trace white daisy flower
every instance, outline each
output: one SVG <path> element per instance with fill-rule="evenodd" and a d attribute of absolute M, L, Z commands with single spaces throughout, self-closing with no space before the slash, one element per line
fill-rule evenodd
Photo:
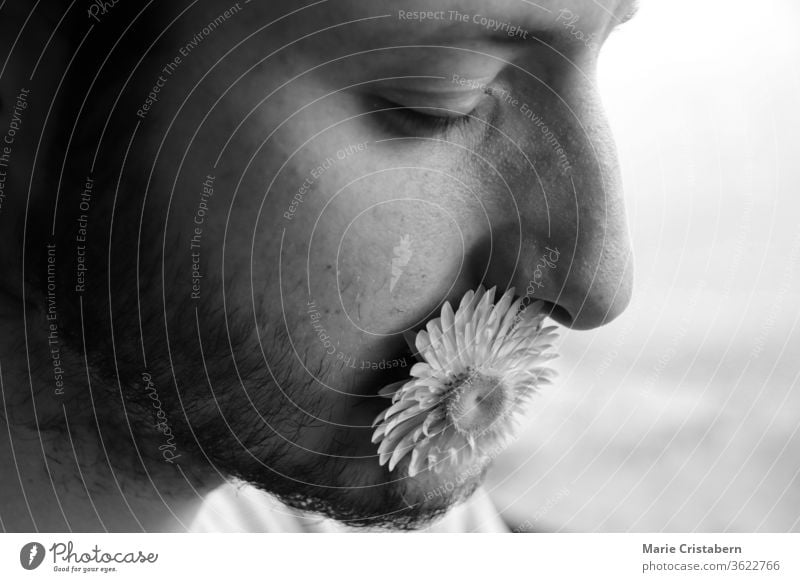
<path fill-rule="evenodd" d="M 379 443 L 379 462 L 393 470 L 406 455 L 411 455 L 407 473 L 412 477 L 424 469 L 439 472 L 447 466 L 482 460 L 500 450 L 510 441 L 526 402 L 539 386 L 550 382 L 555 373 L 546 363 L 557 355 L 550 350 L 555 337 L 555 326 L 543 328 L 542 302 L 537 301 L 523 308 L 521 298 L 514 301 L 514 288 L 510 289 L 494 304 L 495 288 L 486 291 L 481 287 L 465 293 L 455 314 L 448 301 L 442 308 L 441 316 L 428 322 L 426 328 L 416 335 L 415 346 L 423 361 L 415 364 L 410 371 L 411 379 L 386 386 L 379 393 L 392 399 L 392 404 L 376 418 L 372 442 Z"/>

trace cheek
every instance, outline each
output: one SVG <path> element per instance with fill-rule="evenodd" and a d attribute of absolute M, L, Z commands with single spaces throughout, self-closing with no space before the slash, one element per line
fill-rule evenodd
<path fill-rule="evenodd" d="M 289 275 L 294 286 L 341 315 L 341 327 L 368 334 L 396 333 L 400 321 L 426 303 L 426 297 L 443 296 L 454 286 L 466 267 L 465 259 L 476 230 L 465 219 L 463 198 L 446 176 L 427 170 L 405 168 L 374 154 L 353 163 L 330 169 L 304 196 L 291 220 L 273 211 L 285 224 L 275 228 L 285 229 L 284 250 L 280 259 L 284 279 Z M 285 282 L 283 292 L 290 291 Z"/>
<path fill-rule="evenodd" d="M 371 333 L 388 333 L 396 331 L 396 314 L 412 312 L 425 289 L 445 290 L 454 284 L 462 268 L 465 251 L 465 237 L 460 222 L 447 205 L 420 195 L 419 186 L 413 179 L 406 182 L 396 181 L 374 186 L 394 193 L 349 217 L 346 229 L 329 234 L 337 239 L 335 260 L 337 281 L 336 285 L 345 311 L 364 330 Z"/>

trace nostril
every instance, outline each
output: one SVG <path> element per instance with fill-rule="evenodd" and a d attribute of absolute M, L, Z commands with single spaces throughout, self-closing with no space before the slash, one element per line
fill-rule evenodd
<path fill-rule="evenodd" d="M 549 317 L 560 324 L 567 327 L 571 327 L 573 323 L 573 318 L 566 309 L 558 305 L 548 301 L 543 301 L 544 305 L 543 312 L 548 314 Z"/>

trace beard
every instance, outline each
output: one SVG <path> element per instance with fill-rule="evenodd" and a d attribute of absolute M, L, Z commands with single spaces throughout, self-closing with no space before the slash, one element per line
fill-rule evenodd
<path fill-rule="evenodd" d="M 102 104 L 115 105 L 125 77 L 109 65 L 92 92 L 94 107 L 82 108 L 87 78 L 75 79 L 58 117 L 62 124 L 48 142 L 51 171 L 42 179 L 40 199 L 32 205 L 32 215 L 42 219 L 28 221 L 28 269 L 32 301 L 41 305 L 37 314 L 46 330 L 46 241 L 57 244 L 58 327 L 65 356 L 69 386 L 65 400 L 75 432 L 97 431 L 116 470 L 142 482 L 156 474 L 170 480 L 191 478 L 211 483 L 234 477 L 272 494 L 292 507 L 321 514 L 354 526 L 413 528 L 427 523 L 472 492 L 478 483 L 470 481 L 453 490 L 430 495 L 437 482 L 398 477 L 379 465 L 370 425 L 381 405 L 375 390 L 351 394 L 336 388 L 355 380 L 340 362 L 312 354 L 307 344 L 295 353 L 290 340 L 302 323 L 277 311 L 268 297 L 251 302 L 245 275 L 222 282 L 221 265 L 206 265 L 202 299 L 189 301 L 190 261 L 187 241 L 170 222 L 166 199 L 172 179 L 151 183 L 150 176 L 173 176 L 171 162 L 147 160 L 156 150 L 148 131 L 134 132 L 130 105 L 139 102 L 138 92 L 111 113 Z M 75 259 L 80 216 L 88 226 L 85 238 L 85 281 L 82 292 L 75 291 Z M 93 185 L 88 209 L 80 207 L 80 191 L 90 175 Z M 50 193 L 62 192 L 55 209 Z"/>
<path fill-rule="evenodd" d="M 246 302 L 234 298 L 247 296 L 232 278 L 223 285 L 209 268 L 199 300 L 188 301 L 186 241 L 171 240 L 159 212 L 141 212 L 135 188 L 115 205 L 101 194 L 112 191 L 102 176 L 96 179 L 91 224 L 113 223 L 106 233 L 93 229 L 84 290 L 59 303 L 59 322 L 66 347 L 83 361 L 84 349 L 92 387 L 75 373 L 70 408 L 93 412 L 84 422 L 96 425 L 116 469 L 133 479 L 179 472 L 182 479 L 191 474 L 201 483 L 236 478 L 269 493 L 291 507 L 324 515 L 351 526 L 411 529 L 427 524 L 472 493 L 479 481 L 478 477 L 446 490 L 433 481 L 403 478 L 378 465 L 376 446 L 371 443 L 371 421 L 386 402 L 372 394 L 350 394 L 338 388 L 352 382 L 357 372 L 323 354 L 313 355 L 307 345 L 295 350 L 292 337 L 302 324 L 300 315 L 270 313 L 268 297 Z M 58 248 L 74 246 L 75 232 L 69 227 L 58 231 Z M 59 273 L 68 289 L 74 272 L 68 268 Z"/>
<path fill-rule="evenodd" d="M 378 401 L 327 389 L 341 381 L 344 368 L 321 356 L 317 361 L 300 360 L 293 349 L 285 326 L 274 322 L 265 324 L 258 335 L 244 314 L 200 306 L 176 307 L 166 319 L 169 323 L 157 333 L 152 324 L 163 315 L 155 298 L 143 298 L 143 353 L 147 353 L 146 366 L 118 355 L 124 348 L 118 344 L 116 366 L 121 377 L 132 378 L 123 388 L 128 423 L 157 427 L 163 444 L 151 451 L 168 462 L 189 464 L 192 472 L 203 470 L 223 478 L 231 476 L 272 494 L 291 507 L 324 515 L 348 525 L 413 529 L 429 523 L 456 502 L 466 498 L 477 485 L 477 480 L 461 489 L 430 495 L 423 486 L 411 479 L 400 479 L 378 464 L 369 426 L 349 425 L 354 417 L 347 412 Z M 114 322 L 117 337 L 134 337 L 138 323 L 131 315 L 137 312 L 131 303 Z M 158 398 L 158 412 L 154 406 L 154 392 Z"/>

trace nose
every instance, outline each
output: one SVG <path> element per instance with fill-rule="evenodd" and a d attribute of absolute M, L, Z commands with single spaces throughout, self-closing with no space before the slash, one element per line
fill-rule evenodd
<path fill-rule="evenodd" d="M 633 269 L 617 156 L 593 83 L 581 74 L 559 87 L 528 80 L 523 91 L 526 107 L 514 107 L 502 120 L 502 133 L 493 146 L 506 154 L 507 181 L 514 193 L 514 211 L 507 206 L 499 212 L 491 234 L 495 249 L 487 275 L 491 284 L 514 285 L 519 295 L 548 303 L 553 318 L 563 325 L 577 329 L 591 329 L 607 323 L 622 313 L 630 301 Z M 516 146 L 508 147 L 509 136 Z"/>

